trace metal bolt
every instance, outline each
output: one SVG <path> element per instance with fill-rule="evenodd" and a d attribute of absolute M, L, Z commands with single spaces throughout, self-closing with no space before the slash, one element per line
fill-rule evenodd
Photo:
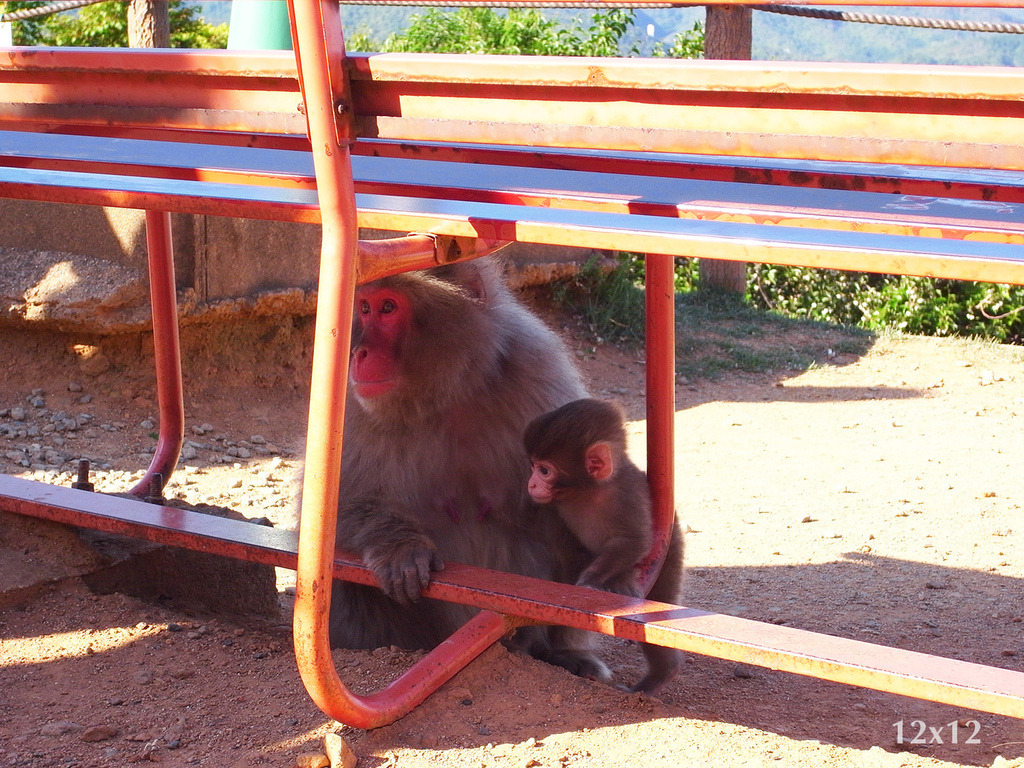
<path fill-rule="evenodd" d="M 90 463 L 88 459 L 80 459 L 78 469 L 77 481 L 72 483 L 72 488 L 79 490 L 94 492 L 94 485 L 89 481 Z"/>
<path fill-rule="evenodd" d="M 151 477 L 147 494 L 144 499 L 145 502 L 162 506 L 165 500 L 162 494 L 163 482 L 163 477 L 161 473 L 154 473 Z"/>

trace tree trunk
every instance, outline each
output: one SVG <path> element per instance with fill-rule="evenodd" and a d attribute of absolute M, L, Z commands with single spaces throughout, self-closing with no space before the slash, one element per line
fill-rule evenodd
<path fill-rule="evenodd" d="M 130 0 L 128 7 L 128 31 L 129 45 L 134 48 L 170 48 L 170 32 L 168 0 Z"/>
<path fill-rule="evenodd" d="M 705 40 L 704 59 L 713 59 L 750 60 L 752 47 L 752 12 L 749 8 L 737 6 L 707 6 L 706 11 Z"/>
<path fill-rule="evenodd" d="M 752 47 L 752 11 L 748 8 L 737 6 L 707 6 L 705 32 L 705 59 L 750 60 Z M 700 272 L 699 283 L 701 288 L 743 294 L 746 286 L 746 265 L 741 262 L 720 261 L 703 259 L 699 266 Z"/>

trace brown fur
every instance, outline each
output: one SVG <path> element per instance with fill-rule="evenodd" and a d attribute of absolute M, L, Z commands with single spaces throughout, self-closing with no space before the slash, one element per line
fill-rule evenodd
<path fill-rule="evenodd" d="M 576 580 L 576 584 L 642 598 L 636 568 L 651 549 L 653 537 L 652 503 L 647 477 L 626 454 L 625 420 L 622 411 L 611 403 L 588 398 L 570 402 L 533 420 L 525 432 L 524 445 L 535 467 L 534 483 L 538 493 L 550 492 L 551 500 L 546 506 L 553 508 L 593 558 Z M 683 562 L 683 538 L 678 522 L 674 522 L 668 556 L 648 596 L 653 600 L 677 604 L 681 599 Z M 681 663 L 681 652 L 643 642 L 642 649 L 649 666 L 646 676 L 629 690 L 655 693 L 676 675 Z M 608 459 L 598 470 L 590 456 L 601 445 L 600 455 Z"/>
<path fill-rule="evenodd" d="M 525 492 L 529 468 L 522 456 L 522 432 L 533 417 L 586 394 L 578 373 L 560 339 L 509 293 L 495 261 L 484 259 L 429 271 L 388 277 L 366 288 L 394 290 L 411 301 L 412 314 L 396 352 L 402 376 L 392 391 L 363 403 L 351 390 L 347 403 L 337 539 L 339 547 L 359 554 L 378 577 L 384 590 L 336 581 L 332 593 L 331 638 L 334 647 L 369 648 L 390 645 L 428 649 L 451 635 L 476 609 L 418 598 L 420 589 L 444 560 L 547 578 L 564 578 L 578 570 L 585 554 L 554 515 L 541 514 Z M 516 642 L 522 648 L 580 674 L 607 678 L 607 668 L 588 649 L 590 641 L 583 632 L 532 627 L 517 632 Z M 355 325 L 353 350 L 374 336 Z"/>

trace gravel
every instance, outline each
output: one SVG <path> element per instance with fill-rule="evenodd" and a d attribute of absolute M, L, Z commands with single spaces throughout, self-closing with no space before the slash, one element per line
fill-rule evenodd
<path fill-rule="evenodd" d="M 155 449 L 160 419 L 149 414 L 140 419 L 121 416 L 123 405 L 117 394 L 108 396 L 89 392 L 84 384 L 71 381 L 66 390 L 49 397 L 43 389 L 1 395 L 0 406 L 0 472 L 69 487 L 77 480 L 80 460 L 90 461 L 90 480 L 99 493 L 125 493 L 132 489 L 144 475 Z M 193 504 L 202 503 L 266 510 L 266 516 L 277 524 L 289 525 L 294 516 L 297 464 L 290 453 L 263 434 L 236 434 L 206 422 L 185 425 L 185 437 L 177 468 L 165 487 L 165 496 Z M 126 446 L 135 460 L 129 469 L 112 457 L 124 457 Z M 88 409 L 81 407 L 87 398 L 91 404 Z"/>

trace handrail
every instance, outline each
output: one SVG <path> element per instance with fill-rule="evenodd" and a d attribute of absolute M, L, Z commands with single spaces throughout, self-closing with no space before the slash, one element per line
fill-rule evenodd
<path fill-rule="evenodd" d="M 338 5 L 328 0 L 290 0 L 289 5 L 296 55 L 317 180 L 322 223 L 322 240 L 306 452 L 306 466 L 303 481 L 296 590 L 293 624 L 296 661 L 306 689 L 321 710 L 338 721 L 354 723 L 375 722 L 392 706 L 354 696 L 339 679 L 331 655 L 328 627 L 332 578 L 331 566 L 335 542 L 347 376 L 347 364 L 355 286 L 358 230 L 348 142 L 339 120 L 338 99 L 348 91 L 331 77 L 339 72 L 335 66 L 345 58 Z"/>

